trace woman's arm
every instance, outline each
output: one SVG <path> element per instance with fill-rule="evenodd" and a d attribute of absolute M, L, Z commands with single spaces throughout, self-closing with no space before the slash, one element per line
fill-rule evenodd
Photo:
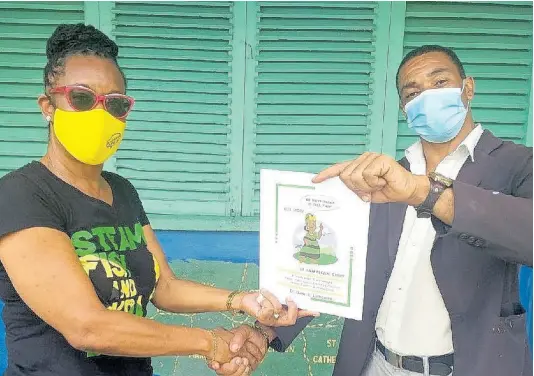
<path fill-rule="evenodd" d="M 217 346 L 213 346 L 214 338 L 210 332 L 202 329 L 166 325 L 147 319 L 123 312 L 107 310 L 100 302 L 90 281 L 83 269 L 66 234 L 55 229 L 35 227 L 10 234 L 0 238 L 0 260 L 4 266 L 16 290 L 23 300 L 37 315 L 63 335 L 75 349 L 110 355 L 142 357 L 149 356 L 197 354 L 213 358 L 212 349 L 216 347 L 218 353 L 215 357 L 224 358 L 225 363 L 234 356 L 224 345 L 230 336 L 216 330 Z"/>
<path fill-rule="evenodd" d="M 159 264 L 160 270 L 160 278 L 157 284 L 155 293 L 152 299 L 153 304 L 160 309 L 167 311 L 179 313 L 190 312 L 210 312 L 227 310 L 227 304 L 230 291 L 213 287 L 190 281 L 178 279 L 170 267 L 153 230 L 149 224 L 143 227 L 149 251 L 153 254 Z M 293 325 L 298 318 L 308 316 L 319 316 L 313 311 L 299 310 L 294 302 L 290 300 L 286 301 L 288 307 L 283 307 L 276 297 L 267 291 L 262 291 L 262 298 L 258 302 L 259 292 L 250 293 L 244 292 L 238 294 L 230 300 L 230 309 L 242 311 L 256 318 L 264 325 L 281 326 Z"/>
<path fill-rule="evenodd" d="M 157 308 L 170 312 L 181 313 L 212 312 L 227 311 L 227 301 L 231 291 L 229 290 L 212 287 L 195 282 L 186 280 L 178 279 L 170 267 L 159 242 L 153 230 L 150 225 L 146 225 L 143 229 L 149 251 L 154 255 L 159 265 L 160 271 L 160 277 L 152 301 Z M 240 293 L 232 299 L 231 309 L 236 310 L 241 310 L 241 301 L 245 293 Z"/>

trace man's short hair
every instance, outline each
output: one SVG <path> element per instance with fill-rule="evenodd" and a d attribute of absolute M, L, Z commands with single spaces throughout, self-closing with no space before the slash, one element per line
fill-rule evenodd
<path fill-rule="evenodd" d="M 462 63 L 456 54 L 452 49 L 438 45 L 424 45 L 413 50 L 406 54 L 401 62 L 397 71 L 396 77 L 396 81 L 397 91 L 399 90 L 399 74 L 402 67 L 411 59 L 424 54 L 434 52 L 440 52 L 446 54 L 451 60 L 457 68 L 459 72 L 462 79 L 466 77 L 465 71 Z"/>

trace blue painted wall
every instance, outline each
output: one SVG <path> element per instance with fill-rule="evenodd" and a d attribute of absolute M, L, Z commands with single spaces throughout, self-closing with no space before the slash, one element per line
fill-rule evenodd
<path fill-rule="evenodd" d="M 192 259 L 210 261 L 222 261 L 240 263 L 250 262 L 258 264 L 259 248 L 259 236 L 257 232 L 201 232 L 179 231 L 157 231 L 158 238 L 170 261 L 178 259 L 183 260 Z"/>

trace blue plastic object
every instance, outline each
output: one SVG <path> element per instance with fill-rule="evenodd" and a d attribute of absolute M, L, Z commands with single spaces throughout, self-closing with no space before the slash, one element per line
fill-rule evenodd
<path fill-rule="evenodd" d="M 531 351 L 532 353 L 533 347 L 533 319 L 532 315 L 533 305 L 533 269 L 526 266 L 522 266 L 519 273 L 519 277 L 520 299 L 521 303 L 526 311 L 527 317 L 526 329 Z"/>
<path fill-rule="evenodd" d="M 5 326 L 3 321 L 0 317 L 0 374 L 4 375 L 3 374 L 7 367 L 7 350 L 5 340 Z M 4 304 L 1 300 L 0 303 L 0 315 L 2 311 L 3 310 Z"/>

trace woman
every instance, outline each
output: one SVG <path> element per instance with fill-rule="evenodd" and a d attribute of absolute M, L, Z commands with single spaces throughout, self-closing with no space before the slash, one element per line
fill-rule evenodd
<path fill-rule="evenodd" d="M 124 135 L 126 118 L 135 101 L 125 94 L 125 78 L 117 63 L 118 46 L 93 26 L 77 25 L 60 25 L 47 42 L 47 64 L 44 72 L 45 92 L 37 101 L 50 128 L 48 150 L 39 162 L 35 161 L 3 177 L 0 182 L 0 297 L 5 302 L 4 319 L 7 328 L 8 368 L 5 375 L 73 376 L 82 375 L 152 375 L 150 356 L 199 354 L 220 363 L 226 363 L 236 356 L 253 360 L 259 350 L 251 344 L 242 353 L 232 354 L 227 346 L 232 334 L 221 329 L 211 331 L 163 324 L 145 318 L 149 300 L 160 309 L 172 312 L 190 312 L 240 310 L 255 316 L 262 324 L 290 325 L 298 314 L 293 302 L 285 310 L 272 295 L 265 293 L 262 301 L 257 293 L 232 292 L 178 279 L 174 275 L 155 236 L 136 191 L 127 180 L 115 174 L 102 171 L 102 165 L 117 149 Z M 249 372 L 244 363 L 239 374 Z"/>

